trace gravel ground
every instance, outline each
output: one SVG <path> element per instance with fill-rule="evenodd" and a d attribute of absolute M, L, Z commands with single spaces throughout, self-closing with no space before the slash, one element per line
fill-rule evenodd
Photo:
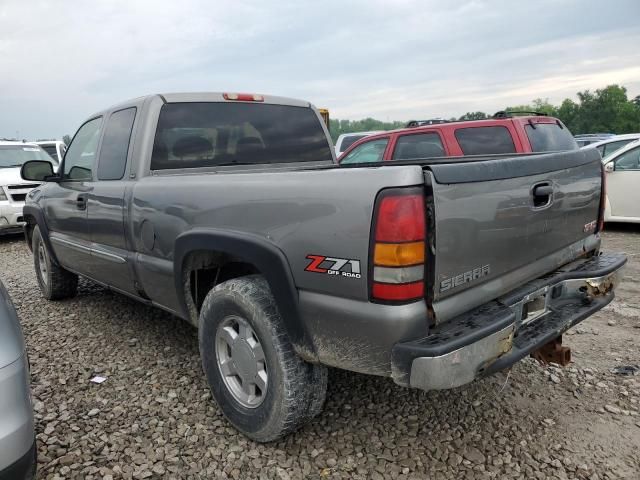
<path fill-rule="evenodd" d="M 572 347 L 574 361 L 569 368 L 543 368 L 528 358 L 509 371 L 453 391 L 427 393 L 398 387 L 390 380 L 332 370 L 326 410 L 311 425 L 279 442 L 267 445 L 254 444 L 230 427 L 211 398 L 199 362 L 196 331 L 178 319 L 91 284 L 83 283 L 78 298 L 54 303 L 43 300 L 37 288 L 30 254 L 20 236 L 0 238 L 0 257 L 4 262 L 0 276 L 11 293 L 23 322 L 31 364 L 39 460 L 39 478 L 115 479 L 120 478 L 344 478 L 367 479 L 394 478 L 532 478 L 587 479 L 640 478 L 640 375 L 624 376 L 611 373 L 613 367 L 640 363 L 640 227 L 615 226 L 604 234 L 604 248 L 627 252 L 630 262 L 616 302 L 569 333 L 564 342 Z M 88 381 L 97 374 L 108 379 L 100 385 Z"/>

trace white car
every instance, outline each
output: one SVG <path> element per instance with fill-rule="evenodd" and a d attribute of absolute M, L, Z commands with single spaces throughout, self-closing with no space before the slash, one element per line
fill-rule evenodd
<path fill-rule="evenodd" d="M 68 146 L 62 141 L 51 140 L 53 141 L 41 141 L 33 142 L 40 146 L 55 160 L 59 163 L 61 162 L 65 152 Z"/>
<path fill-rule="evenodd" d="M 29 160 L 45 160 L 51 162 L 54 166 L 54 172 L 59 164 L 37 144 L 12 141 L 0 141 L 0 233 L 20 229 L 23 224 L 23 207 L 26 196 L 31 190 L 39 185 L 38 183 L 28 182 L 21 178 L 20 171 L 22 164 Z"/>
<path fill-rule="evenodd" d="M 607 195 L 605 211 L 605 222 L 619 222 L 640 223 L 640 140 L 636 140 L 603 159 L 606 176 L 606 191 Z"/>
<path fill-rule="evenodd" d="M 602 157 L 604 158 L 610 155 L 614 152 L 630 143 L 640 139 L 640 133 L 634 133 L 630 134 L 626 134 L 616 135 L 600 141 L 583 146 L 582 149 L 591 148 L 597 148 L 600 152 Z"/>
<path fill-rule="evenodd" d="M 359 140 L 363 138 L 375 134 L 383 132 L 381 131 L 368 131 L 366 132 L 361 132 L 342 134 L 338 137 L 335 146 L 335 150 L 336 158 L 340 157 L 341 154 L 354 143 Z"/>

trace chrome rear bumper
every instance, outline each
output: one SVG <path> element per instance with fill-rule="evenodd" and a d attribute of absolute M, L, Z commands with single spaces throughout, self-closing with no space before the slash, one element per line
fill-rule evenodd
<path fill-rule="evenodd" d="M 481 376 L 487 375 L 508 367 L 559 336 L 565 331 L 604 307 L 613 300 L 615 287 L 621 278 L 621 270 L 626 262 L 626 256 L 618 254 L 604 254 L 572 263 L 554 273 L 533 281 L 489 303 L 458 317 L 431 331 L 428 337 L 410 342 L 397 344 L 393 352 L 393 378 L 397 383 L 426 390 L 437 390 L 454 388 L 468 383 Z"/>

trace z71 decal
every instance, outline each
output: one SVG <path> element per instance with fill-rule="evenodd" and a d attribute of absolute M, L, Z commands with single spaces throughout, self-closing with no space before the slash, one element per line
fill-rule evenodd
<path fill-rule="evenodd" d="M 360 261 L 358 260 L 337 258 L 318 255 L 307 255 L 306 258 L 311 262 L 306 266 L 305 271 L 330 275 L 335 275 L 353 278 L 361 278 Z"/>

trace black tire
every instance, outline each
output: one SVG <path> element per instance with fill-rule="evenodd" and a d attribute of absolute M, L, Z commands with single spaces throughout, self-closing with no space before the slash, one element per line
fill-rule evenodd
<path fill-rule="evenodd" d="M 255 442 L 268 442 L 280 438 L 296 430 L 322 410 L 327 388 L 327 370 L 324 366 L 307 363 L 295 353 L 286 333 L 267 282 L 261 276 L 253 275 L 224 281 L 211 290 L 204 301 L 200 314 L 199 343 L 203 366 L 212 394 L 226 417 L 237 429 Z M 265 392 L 261 392 L 261 403 L 251 408 L 242 403 L 222 375 L 217 354 L 221 349 L 216 333 L 235 318 L 242 319 L 252 328 L 251 340 L 257 339 L 264 357 L 261 365 L 268 376 Z"/>
<path fill-rule="evenodd" d="M 78 275 L 66 270 L 51 260 L 51 256 L 46 244 L 43 240 L 38 225 L 34 229 L 32 237 L 32 248 L 34 259 L 34 264 L 37 281 L 43 296 L 49 300 L 58 300 L 77 296 Z"/>

